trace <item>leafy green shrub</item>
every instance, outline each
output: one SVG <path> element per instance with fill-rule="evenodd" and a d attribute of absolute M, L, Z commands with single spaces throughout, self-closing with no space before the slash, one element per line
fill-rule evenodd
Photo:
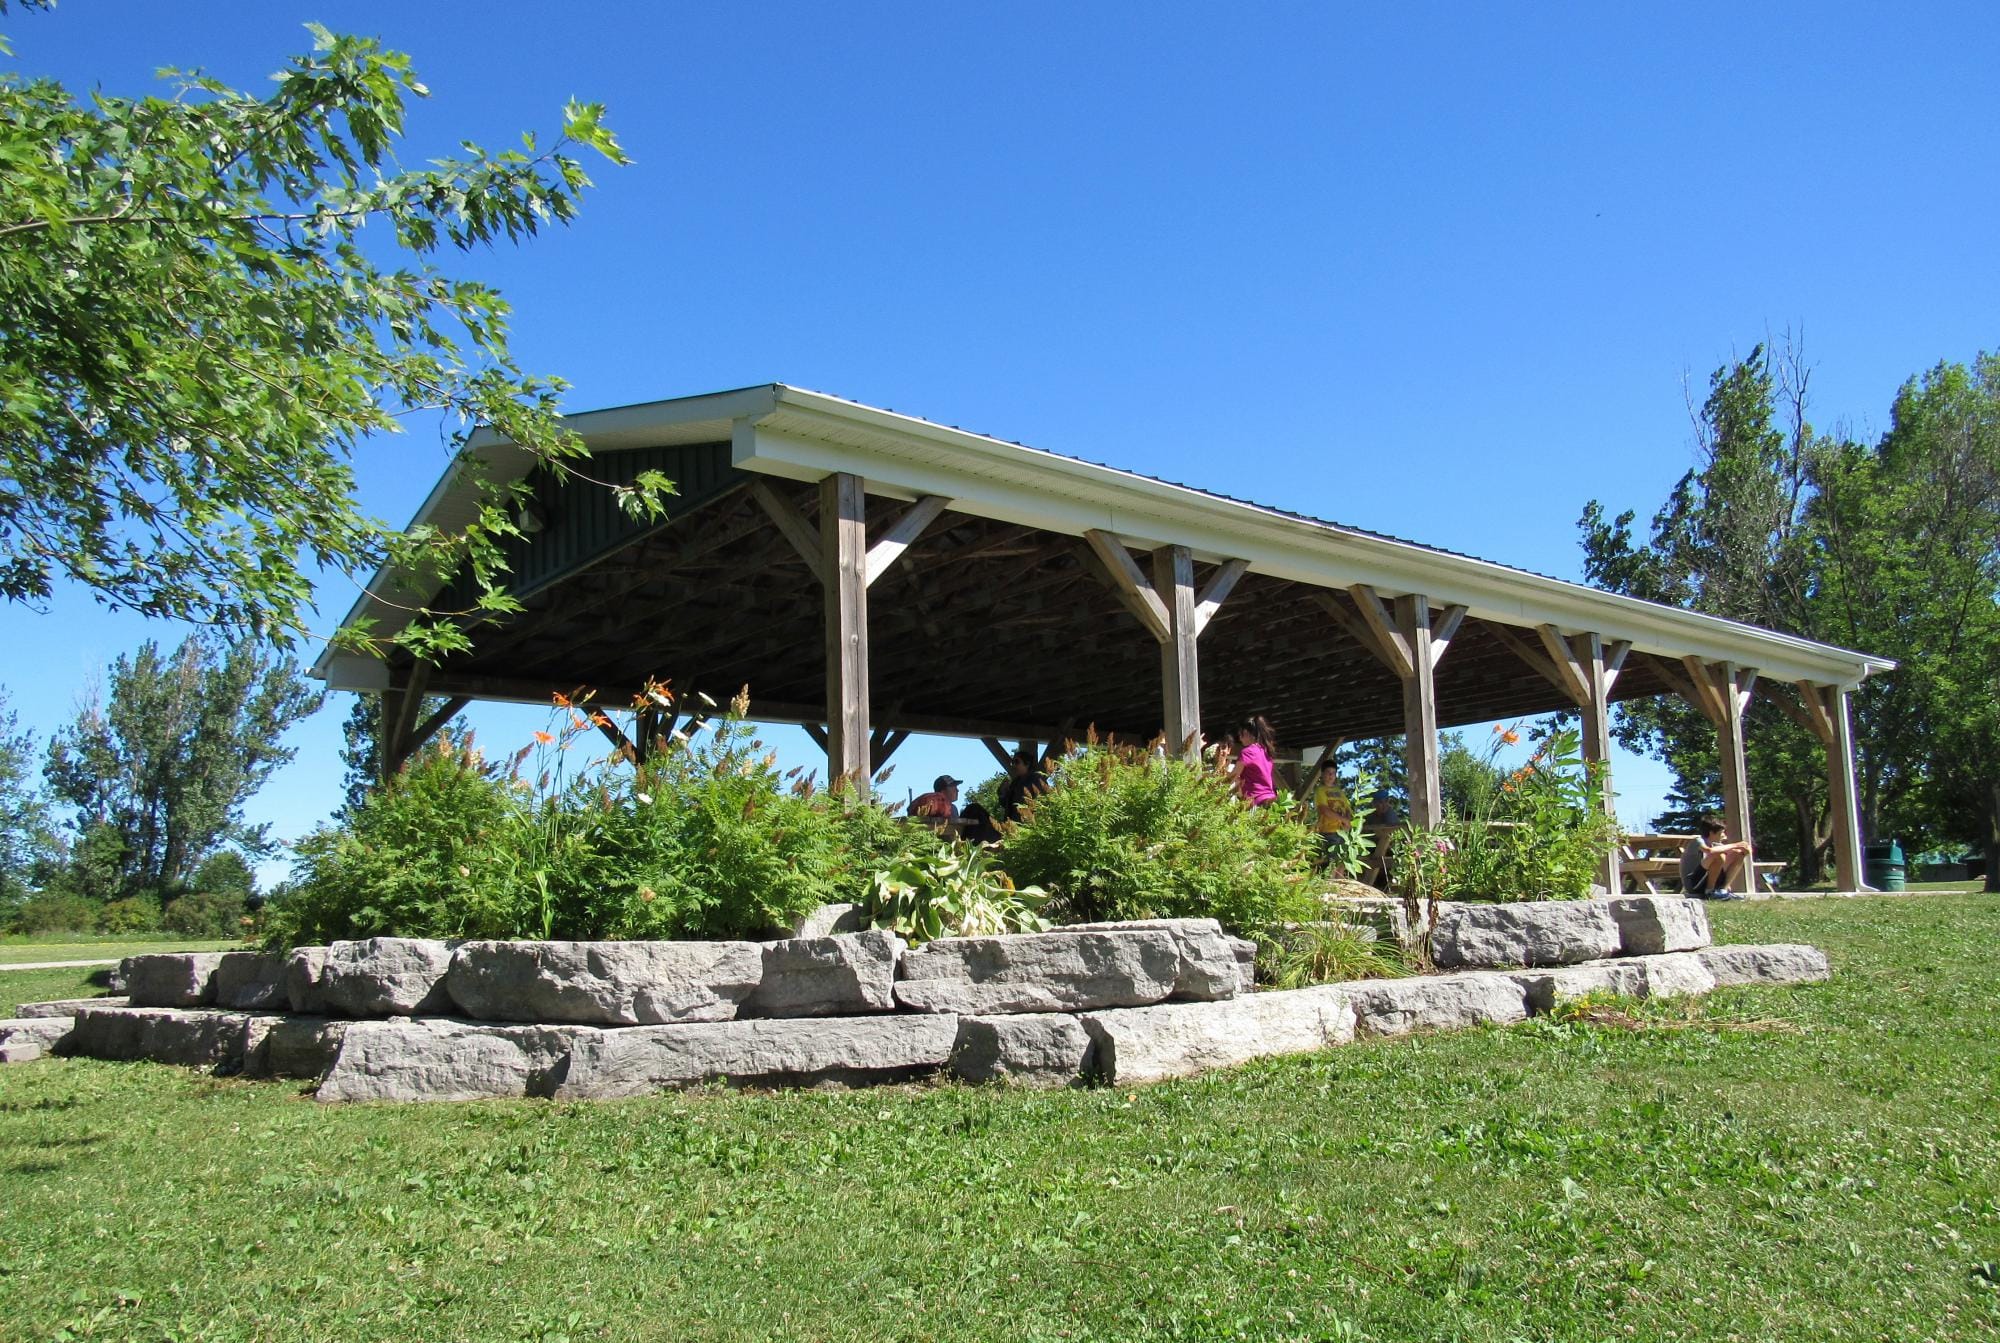
<path fill-rule="evenodd" d="M 869 875 L 896 853 L 904 827 L 858 797 L 817 795 L 797 771 L 784 775 L 741 719 L 741 700 L 729 715 L 672 742 L 635 768 L 609 760 L 566 772 L 596 731 L 588 705 L 565 705 L 556 730 L 500 766 L 486 762 L 467 740 L 426 750 L 355 808 L 339 828 L 322 829 L 300 843 L 298 880 L 267 909 L 268 940 L 287 945 L 377 935 L 580 939 L 756 937 L 787 928 L 820 903 L 862 896 Z"/>
<path fill-rule="evenodd" d="M 99 924 L 100 931 L 113 934 L 125 934 L 157 931 L 162 925 L 162 908 L 158 899 L 149 895 L 137 895 L 108 902 L 102 907 Z"/>
<path fill-rule="evenodd" d="M 506 872 L 495 856 L 518 826 L 519 796 L 487 766 L 468 738 L 458 743 L 447 737 L 413 757 L 397 776 L 376 789 L 340 828 L 322 828 L 298 843 L 299 865 L 293 888 L 271 903 L 266 935 L 274 944 L 293 945 L 381 935 L 507 937 L 525 932 L 510 892 L 500 886 Z"/>
<path fill-rule="evenodd" d="M 186 937 L 209 939 L 239 938 L 244 936 L 248 908 L 242 894 L 230 891 L 190 891 L 167 903 L 160 921 L 167 930 Z"/>
<path fill-rule="evenodd" d="M 99 927 L 102 905 L 79 896 L 57 891 L 46 891 L 32 896 L 13 907 L 9 913 L 7 931 L 19 934 L 35 934 L 53 932 L 93 932 Z"/>
<path fill-rule="evenodd" d="M 625 780 L 593 777 L 541 805 L 515 856 L 515 882 L 530 894 L 538 919 L 529 934 L 626 938 L 743 938 L 784 929 L 855 882 L 850 881 L 848 840 L 869 833 L 869 823 L 846 817 L 840 802 L 792 785 L 740 718 L 740 710 L 696 735 L 685 747 L 658 753 Z"/>
<path fill-rule="evenodd" d="M 1601 773 L 1585 765 L 1576 729 L 1554 732 L 1524 766 L 1504 776 L 1492 770 L 1493 785 L 1469 792 L 1462 812 L 1455 809 L 1420 856 L 1440 871 L 1426 875 L 1426 885 L 1435 885 L 1439 898 L 1504 902 L 1546 899 L 1579 899 L 1588 895 L 1603 858 L 1618 840 L 1618 821 L 1604 809 Z M 1440 856 L 1435 841 L 1441 837 L 1450 843 Z M 1496 745 L 1512 736 L 1509 729 L 1496 736 Z"/>
<path fill-rule="evenodd" d="M 1293 815 L 1289 799 L 1252 809 L 1238 799 L 1230 780 L 1211 764 L 1157 758 L 1142 750 L 1093 743 L 1056 764 L 1047 790 L 1025 807 L 1022 823 L 1009 828 L 1004 848 L 1005 867 L 1017 882 L 1043 887 L 1057 895 L 1063 918 L 1072 921 L 1161 917 L 1215 917 L 1235 932 L 1250 933 L 1313 917 L 1311 874 L 1316 842 L 1312 832 Z"/>
<path fill-rule="evenodd" d="M 1047 931 L 1051 925 L 1039 912 L 1049 897 L 1039 886 L 1018 887 L 996 865 L 993 851 L 982 846 L 933 841 L 927 852 L 910 853 L 875 874 L 865 906 L 873 926 L 894 930 L 915 945 L 946 936 L 992 936 L 1006 933 Z"/>

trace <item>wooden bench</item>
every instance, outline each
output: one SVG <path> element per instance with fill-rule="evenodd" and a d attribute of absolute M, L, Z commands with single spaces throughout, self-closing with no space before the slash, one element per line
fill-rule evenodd
<path fill-rule="evenodd" d="M 1680 848 L 1696 837 L 1690 835 L 1647 834 L 1626 836 L 1620 843 L 1620 876 L 1648 894 L 1659 894 L 1663 884 L 1671 890 L 1680 890 Z M 1758 886 L 1767 891 L 1777 890 L 1776 876 L 1787 866 L 1782 861 L 1753 862 L 1754 879 Z M 1671 857 L 1664 854 L 1671 848 Z"/>

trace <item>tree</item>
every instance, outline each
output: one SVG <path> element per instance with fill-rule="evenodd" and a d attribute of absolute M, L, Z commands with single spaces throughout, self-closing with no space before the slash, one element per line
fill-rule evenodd
<path fill-rule="evenodd" d="M 524 375 L 508 350 L 506 303 L 490 287 L 442 274 L 431 261 L 441 251 L 523 239 L 572 218 L 588 179 L 573 149 L 627 162 L 596 104 L 570 102 L 557 141 L 498 153 L 468 144 L 460 156 L 407 170 L 395 158 L 408 98 L 427 96 L 405 55 L 313 26 L 314 52 L 288 61 L 267 97 L 254 97 L 195 72 L 171 72 L 173 97 L 77 99 L 53 80 L 0 74 L 0 528 L 0 596 L 38 601 L 66 574 L 111 604 L 288 641 L 303 631 L 313 565 L 354 573 L 389 561 L 418 573 L 470 571 L 478 611 L 518 609 L 499 587 L 518 487 L 490 486 L 476 520 L 460 534 L 397 533 L 356 508 L 350 453 L 365 435 L 394 431 L 407 412 L 440 411 L 449 423 L 491 425 L 561 476 L 583 448 L 554 415 L 560 381 Z M 419 618 L 398 640 L 427 655 L 465 644 L 458 622 Z M 665 481 L 652 474 L 617 492 L 632 510 L 656 510 Z M 343 634 L 350 645 L 371 646 L 366 629 Z"/>
<path fill-rule="evenodd" d="M 1629 510 L 1610 522 L 1594 500 L 1581 517 L 1586 576 L 1600 586 L 1899 659 L 1898 671 L 1866 681 L 1852 698 L 1863 834 L 1898 834 L 1920 846 L 1950 840 L 2000 847 L 2000 569 L 2000 361 L 1982 355 L 1972 368 L 1945 364 L 1904 386 L 1893 409 L 1891 431 L 1874 447 L 1814 433 L 1806 419 L 1806 370 L 1795 348 L 1772 361 L 1760 346 L 1746 360 L 1718 369 L 1696 421 L 1702 464 L 1682 478 L 1652 521 L 1650 545 L 1634 545 Z M 1760 848 L 1797 861 L 1804 882 L 1819 878 L 1832 833 L 1820 745 L 1761 699 L 1752 708 L 1745 745 Z M 1657 823 L 1674 826 L 1718 805 L 1721 789 L 1713 729 L 1691 706 L 1663 699 L 1621 704 L 1616 729 L 1624 744 L 1666 760 L 1676 776 L 1675 807 Z M 1989 887 L 1997 880 L 1998 855 L 1989 860 Z"/>
<path fill-rule="evenodd" d="M 307 688 L 294 661 L 248 638 L 226 647 L 210 636 L 196 635 L 165 656 L 151 640 L 112 666 L 108 700 L 92 695 L 50 745 L 46 774 L 54 793 L 74 809 L 80 849 L 88 849 L 97 867 L 116 873 L 109 890 L 90 893 L 117 897 L 147 894 L 170 898 L 186 887 L 197 868 L 226 843 L 255 855 L 271 847 L 263 828 L 244 823 L 242 806 L 272 772 L 295 755 L 280 739 L 289 727 L 318 708 L 323 695 Z"/>
<path fill-rule="evenodd" d="M 32 732 L 19 727 L 17 713 L 8 706 L 4 690 L 0 690 L 0 911 L 17 904 L 42 883 L 48 865 L 57 848 L 50 811 L 38 779 L 34 761 L 40 752 Z"/>

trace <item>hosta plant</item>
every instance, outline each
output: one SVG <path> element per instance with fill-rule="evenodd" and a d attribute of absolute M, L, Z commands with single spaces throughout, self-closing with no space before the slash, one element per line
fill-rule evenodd
<path fill-rule="evenodd" d="M 874 875 L 866 909 L 874 926 L 896 932 L 915 945 L 947 936 L 982 936 L 1050 930 L 1051 924 L 1039 913 L 1049 897 L 1039 886 L 1016 887 L 1006 873 L 996 866 L 990 849 L 953 842 L 930 851 L 907 854 Z"/>

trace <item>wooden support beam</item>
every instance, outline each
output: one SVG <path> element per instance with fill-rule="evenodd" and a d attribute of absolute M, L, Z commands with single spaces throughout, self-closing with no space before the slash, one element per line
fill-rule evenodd
<path fill-rule="evenodd" d="M 1195 598 L 1195 631 L 1198 636 L 1207 626 L 1247 570 L 1248 560 L 1230 559 L 1223 562 L 1211 575 Z"/>
<path fill-rule="evenodd" d="M 1438 753 L 1437 711 L 1430 644 L 1431 626 L 1428 599 L 1421 594 L 1407 594 L 1396 599 L 1394 631 L 1405 652 L 1410 672 L 1403 677 L 1403 697 L 1406 764 L 1410 818 L 1414 825 L 1428 827 L 1440 824 L 1443 819 Z"/>
<path fill-rule="evenodd" d="M 798 724 L 814 743 L 824 751 L 828 749 L 829 741 L 828 735 L 824 727 L 816 723 L 808 722 L 803 722 Z"/>
<path fill-rule="evenodd" d="M 1568 642 L 1555 625 L 1541 624 L 1536 627 L 1536 632 L 1556 674 L 1558 686 L 1580 707 L 1590 701 L 1591 689 L 1585 674 Z"/>
<path fill-rule="evenodd" d="M 1834 746 L 1838 737 L 1836 711 L 1829 701 L 1832 697 L 1845 695 L 1836 687 L 1821 687 L 1806 681 L 1795 682 L 1800 698 L 1800 709 L 1794 718 L 1824 746 Z M 1766 683 L 1766 697 L 1789 711 L 1790 703 L 1787 698 L 1772 692 L 1772 683 Z"/>
<path fill-rule="evenodd" d="M 614 755 L 636 764 L 640 758 L 638 749 L 608 713 L 601 710 L 590 710 L 587 716 L 612 745 Z"/>
<path fill-rule="evenodd" d="M 1416 663 L 1413 647 L 1407 631 L 1399 628 L 1397 617 L 1391 614 L 1373 587 L 1365 584 L 1354 584 L 1348 590 L 1363 620 L 1375 636 L 1378 652 L 1400 679 L 1409 680 L 1415 673 Z M 1424 599 L 1426 646 L 1429 638 L 1428 601 Z"/>
<path fill-rule="evenodd" d="M 1113 591 L 1156 640 L 1166 644 L 1170 637 L 1169 616 L 1163 600 L 1139 568 L 1137 562 L 1116 537 L 1099 530 L 1088 530 L 1083 534 L 1089 553 L 1095 557 L 1102 576 Z"/>
<path fill-rule="evenodd" d="M 870 732 L 870 757 L 871 775 L 879 775 L 895 753 L 911 735 L 909 731 L 884 728 Z"/>
<path fill-rule="evenodd" d="M 942 496 L 925 496 L 920 498 L 896 519 L 868 551 L 866 563 L 866 584 L 872 585 L 897 562 L 947 506 L 950 501 Z"/>
<path fill-rule="evenodd" d="M 1011 761 L 1011 757 L 1003 742 L 999 738 L 988 736 L 979 739 L 1003 770 L 1009 768 Z"/>
<path fill-rule="evenodd" d="M 1709 688 L 1722 709 L 1716 722 L 1725 820 L 1729 828 L 1729 838 L 1753 844 L 1751 806 L 1743 730 L 1743 711 L 1747 703 L 1742 672 L 1732 664 L 1723 663 L 1717 669 Z M 1745 864 L 1746 879 L 1753 875 Z M 1756 673 L 1748 672 L 1753 684 Z"/>
<path fill-rule="evenodd" d="M 791 501 L 782 496 L 766 481 L 760 478 L 752 482 L 749 491 L 804 561 L 815 578 L 824 586 L 828 584 L 828 572 L 820 532 Z"/>
<path fill-rule="evenodd" d="M 382 779 L 387 780 L 399 771 L 412 751 L 411 737 L 433 669 L 432 664 L 417 660 L 405 671 L 394 677 L 391 689 L 383 692 L 380 707 L 380 727 L 379 762 Z"/>
<path fill-rule="evenodd" d="M 843 779 L 865 792 L 872 774 L 868 757 L 869 703 L 866 513 L 865 483 L 859 475 L 841 472 L 824 477 L 820 486 L 820 559 L 824 593 L 829 784 Z"/>
<path fill-rule="evenodd" d="M 1593 631 L 1575 636 L 1565 646 L 1584 681 L 1587 694 L 1579 705 L 1581 721 L 1581 752 L 1587 769 L 1596 774 L 1601 788 L 1601 804 L 1608 815 L 1616 816 L 1611 770 L 1611 751 L 1609 683 L 1605 652 L 1600 636 Z M 1614 842 L 1600 860 L 1598 879 L 1609 895 L 1616 896 L 1622 892 L 1619 847 Z"/>
<path fill-rule="evenodd" d="M 1605 647 L 1604 658 L 1606 688 L 1607 696 L 1615 684 L 1632 649 L 1632 643 L 1628 640 L 1619 640 Z"/>
<path fill-rule="evenodd" d="M 1728 715 L 1728 708 L 1721 691 L 1717 687 L 1715 670 L 1696 656 L 1684 656 L 1682 662 L 1694 693 L 1694 703 L 1711 722 L 1719 726 Z"/>
<path fill-rule="evenodd" d="M 1669 659 L 1656 656 L 1651 659 L 1654 675 L 1675 695 L 1706 714 L 1703 704 L 1693 682 Z"/>
<path fill-rule="evenodd" d="M 1821 713 L 1815 714 L 1814 709 L 1824 707 L 1816 705 L 1817 688 L 1805 683 L 1799 683 L 1800 700 L 1795 700 L 1772 682 L 1766 682 L 1760 688 L 1763 698 L 1823 746 L 1830 744 L 1832 728 Z"/>
<path fill-rule="evenodd" d="M 1310 593 L 1310 599 L 1367 652 L 1393 671 L 1395 662 L 1370 625 L 1349 609 L 1333 592 L 1316 589 Z"/>
<path fill-rule="evenodd" d="M 1441 613 L 1433 623 L 1431 634 L 1431 653 L 1433 668 L 1441 661 L 1467 614 L 1468 608 L 1463 605 L 1452 605 Z"/>
<path fill-rule="evenodd" d="M 1571 694 L 1568 681 L 1552 660 L 1507 626 L 1490 622 L 1488 627 L 1499 641 L 1544 679 L 1566 695 Z"/>
<path fill-rule="evenodd" d="M 420 749 L 440 731 L 448 722 L 471 702 L 470 696 L 454 696 L 422 723 L 412 730 L 404 746 L 405 759 Z"/>
<path fill-rule="evenodd" d="M 1201 715 L 1199 694 L 1197 602 L 1193 582 L 1193 556 L 1188 546 L 1164 546 L 1152 552 L 1153 590 L 1168 614 L 1169 637 L 1161 647 L 1162 691 L 1165 736 L 1169 750 L 1191 760 L 1198 759 L 1201 747 Z"/>
<path fill-rule="evenodd" d="M 1849 891 L 1865 889 L 1860 824 L 1854 764 L 1854 755 L 1848 693 L 1836 687 L 1826 687 L 1814 698 L 1819 698 L 1833 729 L 1833 740 L 1826 746 L 1830 812 L 1837 888 Z"/>

